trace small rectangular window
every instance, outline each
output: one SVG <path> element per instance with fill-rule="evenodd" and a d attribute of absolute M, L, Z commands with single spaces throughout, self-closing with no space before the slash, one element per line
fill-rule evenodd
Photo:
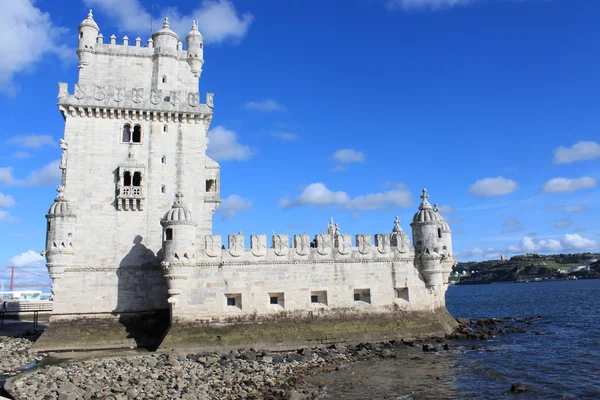
<path fill-rule="evenodd" d="M 371 302 L 370 289 L 354 289 L 354 300 L 355 302 L 364 303 L 370 304 Z"/>
<path fill-rule="evenodd" d="M 394 290 L 394 294 L 396 299 L 400 299 L 404 300 L 408 302 L 409 300 L 409 289 L 405 287 L 406 288 L 395 288 Z"/>
<path fill-rule="evenodd" d="M 319 306 L 326 306 L 327 304 L 327 291 L 311 291 L 311 304 Z"/>
<path fill-rule="evenodd" d="M 242 308 L 242 297 L 240 293 L 226 293 L 225 296 L 226 312 L 227 310 L 232 311 L 241 310 Z"/>
<path fill-rule="evenodd" d="M 280 309 L 285 307 L 285 304 L 284 293 L 280 292 L 275 292 L 277 293 L 268 293 L 269 299 L 269 304 L 272 310 L 273 309 Z"/>

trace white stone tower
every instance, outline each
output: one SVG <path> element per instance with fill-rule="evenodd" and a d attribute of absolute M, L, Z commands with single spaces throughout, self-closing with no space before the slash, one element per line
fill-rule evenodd
<path fill-rule="evenodd" d="M 65 120 L 64 138 L 60 143 L 64 151 L 61 161 L 63 191 L 56 200 L 61 204 L 69 204 L 77 218 L 49 216 L 49 237 L 54 238 L 63 225 L 52 225 L 62 218 L 78 231 L 77 253 L 56 253 L 50 246 L 46 250 L 49 265 L 68 259 L 72 267 L 59 287 L 64 293 L 57 293 L 55 307 L 75 310 L 73 299 L 90 299 L 81 308 L 98 314 L 167 309 L 167 291 L 161 267 L 162 257 L 192 257 L 204 248 L 204 236 L 212 233 L 212 217 L 220 203 L 220 166 L 206 155 L 208 130 L 213 116 L 213 95 L 206 94 L 207 104 L 200 103 L 199 82 L 203 64 L 203 38 L 194 22 L 186 38 L 186 50 L 166 18 L 162 28 L 153 34 L 144 47 L 139 37 L 131 44 L 126 36 L 120 45 L 112 34 L 110 43 L 103 43 L 103 37 L 91 11 L 79 26 L 78 48 L 79 64 L 78 82 L 71 93 L 66 83 L 60 83 L 58 106 Z M 186 189 L 187 211 L 195 216 L 194 226 L 173 225 L 173 230 L 183 230 L 190 247 L 181 252 L 167 243 L 163 252 L 163 232 L 159 222 L 181 187 Z M 92 284 L 83 293 L 82 279 Z M 154 288 L 141 293 L 139 286 Z M 176 200 L 175 209 L 182 210 Z"/>

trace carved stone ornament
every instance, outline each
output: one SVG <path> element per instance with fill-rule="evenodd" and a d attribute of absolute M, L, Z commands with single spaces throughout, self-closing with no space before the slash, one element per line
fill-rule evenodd
<path fill-rule="evenodd" d="M 319 234 L 317 236 L 316 234 L 317 246 L 317 250 L 318 254 L 323 255 L 329 255 L 331 252 L 331 235 L 327 234 L 328 235 Z"/>
<path fill-rule="evenodd" d="M 106 97 L 106 91 L 108 87 L 107 85 L 96 85 L 94 89 L 94 99 L 97 101 L 103 101 Z"/>
<path fill-rule="evenodd" d="M 348 234 L 338 234 L 336 238 L 337 243 L 337 247 L 340 254 L 345 255 L 349 254 L 351 250 L 351 236 Z"/>
<path fill-rule="evenodd" d="M 132 91 L 132 100 L 134 103 L 138 103 L 142 101 L 144 93 L 144 88 L 134 88 Z"/>
<path fill-rule="evenodd" d="M 302 234 L 298 235 L 294 235 L 294 246 L 297 254 L 303 256 L 310 254 L 310 236 L 307 234 Z"/>
<path fill-rule="evenodd" d="M 274 251 L 277 256 L 284 256 L 288 254 L 289 250 L 288 239 L 288 235 L 278 234 L 273 234 L 273 245 Z"/>
<path fill-rule="evenodd" d="M 244 253 L 244 239 L 243 235 L 235 234 L 237 235 L 229 235 L 228 238 L 228 242 L 229 252 L 232 257 L 239 257 L 243 255 Z"/>
<path fill-rule="evenodd" d="M 364 254 L 369 254 L 371 251 L 371 235 L 367 234 L 359 234 L 357 235 L 356 236 L 356 240 L 359 253 Z"/>
<path fill-rule="evenodd" d="M 212 257 L 216 257 L 221 255 L 222 251 L 222 241 L 220 235 L 207 235 L 205 238 L 205 244 L 206 248 L 205 249 L 207 256 Z"/>
<path fill-rule="evenodd" d="M 409 244 L 409 239 L 408 234 L 404 233 L 402 233 L 401 238 L 401 242 L 399 247 L 398 248 L 399 252 L 402 253 L 406 253 L 408 252 L 410 247 Z"/>
<path fill-rule="evenodd" d="M 64 139 L 60 139 L 60 147 L 63 151 L 61 158 L 60 169 L 65 170 L 67 167 L 67 153 L 68 147 L 67 143 Z"/>
<path fill-rule="evenodd" d="M 178 95 L 179 94 L 175 91 L 171 91 L 170 94 L 169 98 L 169 102 L 174 106 L 178 105 L 180 101 Z"/>
<path fill-rule="evenodd" d="M 188 95 L 188 102 L 189 106 L 194 107 L 198 106 L 200 97 L 200 95 L 198 92 L 194 93 L 195 92 L 189 92 Z"/>
<path fill-rule="evenodd" d="M 253 255 L 259 257 L 265 256 L 267 252 L 266 237 L 266 235 L 251 235 L 251 250 Z"/>
<path fill-rule="evenodd" d="M 85 87 L 82 85 L 76 84 L 75 86 L 74 93 L 74 97 L 79 100 L 83 99 L 84 98 L 86 94 L 85 91 Z"/>
<path fill-rule="evenodd" d="M 114 87 L 113 96 L 113 100 L 116 102 L 120 102 L 124 100 L 125 96 L 125 88 L 123 87 Z"/>
<path fill-rule="evenodd" d="M 206 98 L 206 103 L 209 108 L 214 108 L 214 94 L 212 93 L 207 93 Z"/>
<path fill-rule="evenodd" d="M 386 254 L 390 252 L 390 235 L 388 234 L 376 234 L 375 239 L 376 242 L 376 246 L 378 250 L 381 254 Z"/>
<path fill-rule="evenodd" d="M 155 105 L 156 105 L 162 102 L 162 90 L 152 89 L 151 91 L 150 98 L 150 102 Z"/>

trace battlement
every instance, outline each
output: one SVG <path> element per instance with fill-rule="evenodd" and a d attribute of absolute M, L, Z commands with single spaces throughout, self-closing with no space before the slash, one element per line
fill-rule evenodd
<path fill-rule="evenodd" d="M 402 233 L 401 235 L 391 234 L 374 234 L 374 243 L 370 234 L 355 234 L 355 243 L 353 247 L 351 235 L 347 234 L 330 235 L 326 234 L 317 234 L 311 242 L 309 234 L 295 234 L 292 239 L 286 234 L 272 234 L 271 247 L 267 247 L 267 235 L 250 235 L 250 248 L 244 248 L 244 234 L 228 235 L 226 248 L 223 244 L 221 235 L 206 235 L 205 240 L 205 248 L 197 255 L 196 260 L 199 264 L 242 263 L 280 262 L 284 263 L 297 262 L 324 262 L 331 261 L 350 262 L 362 262 L 366 260 L 387 259 L 391 260 L 413 258 L 415 253 L 413 248 L 409 243 L 408 234 Z"/>
<path fill-rule="evenodd" d="M 146 41 L 144 46 L 142 46 L 142 39 L 138 36 L 134 42 L 130 42 L 128 36 L 124 36 L 121 40 L 121 44 L 118 44 L 115 35 L 111 35 L 109 43 L 104 43 L 104 36 L 100 33 L 96 38 L 95 44 L 90 47 L 85 48 L 84 51 L 90 51 L 99 54 L 104 54 L 137 57 L 145 57 L 150 58 L 154 56 L 156 51 L 152 37 Z M 174 50 L 171 55 L 180 60 L 188 60 L 188 54 L 187 50 L 183 50 L 183 43 L 179 41 L 172 50 Z"/>

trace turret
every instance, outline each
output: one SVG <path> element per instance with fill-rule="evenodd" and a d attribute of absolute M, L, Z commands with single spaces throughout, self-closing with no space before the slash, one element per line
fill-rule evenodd
<path fill-rule="evenodd" d="M 47 230 L 45 255 L 51 276 L 53 275 L 53 268 L 69 265 L 71 264 L 75 253 L 73 243 L 75 230 L 76 216 L 72 211 L 71 207 L 63 192 L 65 188 L 62 186 L 57 187 L 58 194 L 47 215 Z"/>
<path fill-rule="evenodd" d="M 183 195 L 181 191 L 176 194 L 176 199 L 171 209 L 164 216 L 161 221 L 163 229 L 163 260 L 162 264 L 164 276 L 167 281 L 169 299 L 169 303 L 174 304 L 183 287 L 188 276 L 189 265 L 195 265 L 195 253 L 196 223 L 193 221 L 191 212 L 183 203 Z"/>
<path fill-rule="evenodd" d="M 202 71 L 203 59 L 203 38 L 201 34 L 198 29 L 196 21 L 193 21 L 192 29 L 188 33 L 186 36 L 186 45 L 188 57 L 187 61 L 190 66 L 191 70 L 195 77 L 199 77 Z"/>
<path fill-rule="evenodd" d="M 443 218 L 439 212 L 438 204 L 434 204 L 434 210 L 440 217 L 440 222 L 442 241 L 442 253 L 445 257 L 442 262 L 443 266 L 442 268 L 443 282 L 446 283 L 448 282 L 449 278 L 456 261 L 453 257 L 453 253 L 451 231 L 449 225 Z"/>
<path fill-rule="evenodd" d="M 99 32 L 99 28 L 93 18 L 92 10 L 90 10 L 88 15 L 79 26 L 79 38 L 77 54 L 79 58 L 79 68 L 82 68 L 91 64 L 93 60 L 95 47 Z"/>
<path fill-rule="evenodd" d="M 166 55 L 175 56 L 177 53 L 177 49 L 179 41 L 179 36 L 175 32 L 171 30 L 168 18 L 165 18 L 163 24 L 163 28 L 158 31 L 152 35 L 153 43 L 155 50 L 155 55 Z"/>
<path fill-rule="evenodd" d="M 435 286 L 443 284 L 442 267 L 443 251 L 442 233 L 440 217 L 439 213 L 434 211 L 428 201 L 429 196 L 426 189 L 423 188 L 422 201 L 419 207 L 419 211 L 414 215 L 411 225 L 413 234 L 413 244 L 415 248 L 415 260 L 420 271 L 425 281 L 428 286 Z"/>

